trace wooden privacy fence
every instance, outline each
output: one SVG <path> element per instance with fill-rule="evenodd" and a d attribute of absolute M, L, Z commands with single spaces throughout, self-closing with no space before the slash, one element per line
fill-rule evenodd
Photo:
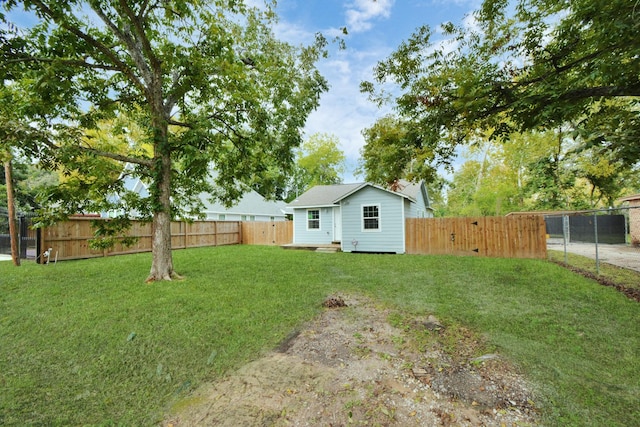
<path fill-rule="evenodd" d="M 152 248 L 152 224 L 138 221 L 132 221 L 132 226 L 127 236 L 137 238 L 137 242 L 130 246 L 124 246 L 118 243 L 113 248 L 96 250 L 90 248 L 89 242 L 93 237 L 92 221 L 104 219 L 88 218 L 72 218 L 67 221 L 40 230 L 40 242 L 38 250 L 39 255 L 51 248 L 50 259 L 64 260 L 99 257 L 142 252 L 150 252 Z M 207 246 L 216 246 L 238 244 L 242 241 L 242 227 L 240 221 L 199 221 L 195 222 L 175 221 L 171 223 L 172 249 L 180 249 Z"/>
<path fill-rule="evenodd" d="M 546 235 L 545 222 L 543 216 L 511 216 L 505 217 L 452 218 L 407 219 L 405 228 L 406 240 L 406 254 L 446 254 L 497 257 L 546 258 Z M 176 221 L 171 224 L 173 249 L 239 244 L 256 245 L 281 245 L 293 243 L 293 221 L 263 222 L 221 221 L 201 221 L 193 222 Z M 94 237 L 91 222 L 94 218 L 73 218 L 68 221 L 40 230 L 38 256 L 51 247 L 51 259 L 63 260 L 98 257 L 151 251 L 152 224 L 134 221 L 128 235 L 137 238 L 136 243 L 126 247 L 120 244 L 106 250 L 94 250 L 89 247 L 89 241 Z"/>
<path fill-rule="evenodd" d="M 443 218 L 433 218 L 407 219 L 405 228 L 406 240 L 406 253 L 413 254 L 441 254 L 517 258 L 532 258 L 545 259 L 547 255 L 545 220 L 542 216 L 516 216 L 512 217 Z"/>

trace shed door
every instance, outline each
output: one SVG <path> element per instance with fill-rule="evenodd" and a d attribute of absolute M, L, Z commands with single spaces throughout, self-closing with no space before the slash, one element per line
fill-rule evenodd
<path fill-rule="evenodd" d="M 333 235 L 333 241 L 341 242 L 342 236 L 342 224 L 341 207 L 339 206 L 333 209 L 333 222 L 334 226 Z"/>

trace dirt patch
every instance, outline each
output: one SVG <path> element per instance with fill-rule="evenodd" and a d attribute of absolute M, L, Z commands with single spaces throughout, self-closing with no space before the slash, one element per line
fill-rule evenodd
<path fill-rule="evenodd" d="M 328 299 L 325 310 L 318 318 L 286 339 L 277 350 L 247 365 L 220 382 L 203 386 L 193 394 L 176 405 L 162 426 L 190 426 L 205 425 L 228 426 L 318 426 L 374 425 L 391 426 L 481 426 L 491 425 L 500 426 L 531 425 L 536 423 L 536 415 L 530 392 L 524 379 L 498 353 L 476 355 L 481 345 L 473 334 L 459 327 L 449 329 L 432 316 L 425 319 L 408 319 L 397 313 L 377 306 L 374 302 L 359 296 L 335 296 Z"/>

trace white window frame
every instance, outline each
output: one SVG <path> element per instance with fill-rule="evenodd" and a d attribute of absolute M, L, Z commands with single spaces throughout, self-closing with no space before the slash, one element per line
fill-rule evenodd
<path fill-rule="evenodd" d="M 319 208 L 315 208 L 311 209 L 307 209 L 306 211 L 306 215 L 305 219 L 306 223 L 306 230 L 309 231 L 320 231 L 321 227 L 321 209 Z M 310 219 L 309 217 L 309 213 L 313 211 L 317 211 L 318 213 L 318 218 L 316 219 Z M 309 225 L 310 221 L 317 221 L 319 227 L 315 228 L 310 228 Z"/>
<path fill-rule="evenodd" d="M 377 204 L 362 204 L 360 209 L 361 217 L 361 231 L 366 233 L 373 232 L 381 232 L 381 207 L 379 203 Z M 377 207 L 377 217 L 367 217 L 365 218 L 364 209 L 367 207 Z M 377 218 L 377 228 L 365 228 L 365 219 L 374 219 L 372 218 Z"/>

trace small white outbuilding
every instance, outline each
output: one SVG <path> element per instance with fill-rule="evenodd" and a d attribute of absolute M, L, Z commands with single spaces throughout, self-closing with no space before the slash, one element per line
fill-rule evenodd
<path fill-rule="evenodd" d="M 427 190 L 423 182 L 415 184 L 400 180 L 393 190 L 369 183 L 327 185 L 315 186 L 300 196 L 287 206 L 293 210 L 294 230 L 293 244 L 305 245 L 339 243 L 343 252 L 405 253 L 405 218 L 431 218 L 433 214 Z"/>

